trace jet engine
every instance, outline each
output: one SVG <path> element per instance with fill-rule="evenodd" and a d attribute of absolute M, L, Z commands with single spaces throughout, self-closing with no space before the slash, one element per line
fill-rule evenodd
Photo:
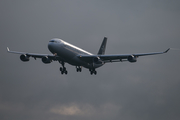
<path fill-rule="evenodd" d="M 93 63 L 100 64 L 102 64 L 102 60 L 98 57 L 94 57 L 96 58 L 93 58 Z"/>
<path fill-rule="evenodd" d="M 43 63 L 47 64 L 52 62 L 52 60 L 46 56 L 47 57 L 43 57 L 42 60 Z"/>
<path fill-rule="evenodd" d="M 130 62 L 136 62 L 137 60 L 137 58 L 132 55 L 128 56 L 127 60 Z"/>
<path fill-rule="evenodd" d="M 20 59 L 24 62 L 29 61 L 29 56 L 28 56 L 24 54 L 23 53 L 20 57 Z"/>

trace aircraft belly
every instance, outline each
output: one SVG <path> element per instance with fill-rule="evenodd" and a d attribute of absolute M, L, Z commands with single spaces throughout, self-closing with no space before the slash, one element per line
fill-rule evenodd
<path fill-rule="evenodd" d="M 95 64 L 97 63 L 92 64 L 86 63 L 87 64 L 83 64 L 82 66 L 89 69 L 90 68 L 97 68 L 102 66 L 103 65 L 105 64 Z"/>
<path fill-rule="evenodd" d="M 69 49 L 63 48 L 62 48 L 58 50 L 57 54 L 64 59 L 64 61 L 72 65 L 77 66 L 81 63 L 80 62 L 77 58 L 76 59 L 77 53 Z"/>
<path fill-rule="evenodd" d="M 65 62 L 66 62 L 71 65 L 76 66 L 82 66 L 86 68 L 97 68 L 103 65 L 104 64 L 95 64 L 93 65 L 89 63 L 85 62 L 81 60 L 77 57 L 78 55 L 78 53 L 66 50 L 63 50 L 65 51 L 61 53 L 64 53 L 60 55 L 64 58 Z"/>
<path fill-rule="evenodd" d="M 99 64 L 93 63 L 95 64 L 85 62 L 85 61 L 80 60 L 77 56 L 78 56 L 78 54 L 74 52 L 70 51 L 72 52 L 69 51 L 66 51 L 64 55 L 63 56 L 65 57 L 63 57 L 67 63 L 71 64 L 69 65 L 78 66 L 82 66 L 86 68 L 97 68 L 103 65 L 104 64 Z"/>

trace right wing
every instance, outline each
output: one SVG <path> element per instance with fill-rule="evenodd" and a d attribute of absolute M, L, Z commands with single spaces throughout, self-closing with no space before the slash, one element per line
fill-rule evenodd
<path fill-rule="evenodd" d="M 14 51 L 10 51 L 10 50 L 7 46 L 7 52 L 11 53 L 24 55 L 24 57 L 29 57 L 27 58 L 32 57 L 35 59 L 38 58 L 44 58 L 45 57 L 50 59 L 51 60 L 57 61 L 55 60 L 60 60 L 60 57 L 56 55 L 51 54 L 53 55 L 45 54 L 32 53 L 22 52 Z"/>

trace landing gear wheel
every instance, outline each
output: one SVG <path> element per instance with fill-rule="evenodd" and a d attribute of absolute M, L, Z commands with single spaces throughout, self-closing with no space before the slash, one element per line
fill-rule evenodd
<path fill-rule="evenodd" d="M 94 74 L 95 74 L 96 76 L 97 72 L 93 67 L 93 69 L 89 69 L 91 75 Z"/>
<path fill-rule="evenodd" d="M 81 66 L 76 66 L 76 70 L 77 72 L 81 72 L 82 70 Z"/>
<path fill-rule="evenodd" d="M 61 74 L 65 74 L 63 73 L 67 74 L 68 73 L 65 67 L 60 67 Z"/>
<path fill-rule="evenodd" d="M 90 73 L 92 76 L 93 72 L 93 71 L 91 71 Z"/>

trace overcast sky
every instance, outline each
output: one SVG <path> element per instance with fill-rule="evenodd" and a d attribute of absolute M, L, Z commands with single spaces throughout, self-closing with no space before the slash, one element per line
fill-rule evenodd
<path fill-rule="evenodd" d="M 97 53 L 104 36 L 108 37 L 106 50 L 106 54 L 120 54 L 133 53 L 156 52 L 164 51 L 168 48 L 180 48 L 180 0 L 113 0 L 109 1 L 105 0 L 39 0 L 34 1 L 16 0 L 0 0 L 0 38 L 1 42 L 0 47 L 0 52 L 1 56 L 0 63 L 0 119 L 5 120 L 98 120 L 179 120 L 180 116 L 180 51 L 171 50 L 166 54 L 154 56 L 140 57 L 136 63 L 122 62 L 124 63 L 109 63 L 98 69 L 97 68 L 98 75 L 91 75 L 87 69 L 83 68 L 82 73 L 77 73 L 75 67 L 66 64 L 68 75 L 61 75 L 59 69 L 60 65 L 57 61 L 47 65 L 42 63 L 40 59 L 36 60 L 32 59 L 28 62 L 22 62 L 17 54 L 11 54 L 6 52 L 7 45 L 12 50 L 39 53 L 45 53 L 50 54 L 47 45 L 50 39 L 55 38 L 60 38 L 75 45 L 95 54 Z"/>

